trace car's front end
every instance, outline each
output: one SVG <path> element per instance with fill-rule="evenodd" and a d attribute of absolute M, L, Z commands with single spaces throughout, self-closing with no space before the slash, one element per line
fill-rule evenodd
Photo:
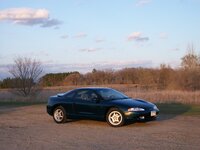
<path fill-rule="evenodd" d="M 123 100 L 118 100 L 111 102 L 114 103 L 119 109 L 120 107 L 123 112 L 126 119 L 127 120 L 143 120 L 152 119 L 156 118 L 159 113 L 159 110 L 156 105 L 147 101 L 138 99 L 121 99 Z"/>
<path fill-rule="evenodd" d="M 155 119 L 159 113 L 159 110 L 155 104 L 152 108 L 152 106 L 148 107 L 131 107 L 126 110 L 128 111 L 124 111 L 125 118 L 128 119 L 140 120 Z"/>

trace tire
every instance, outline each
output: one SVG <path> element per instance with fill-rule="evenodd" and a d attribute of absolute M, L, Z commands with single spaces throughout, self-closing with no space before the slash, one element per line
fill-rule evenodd
<path fill-rule="evenodd" d="M 55 108 L 53 114 L 53 118 L 56 123 L 65 123 L 67 119 L 66 113 L 65 109 L 61 106 L 59 106 Z"/>
<path fill-rule="evenodd" d="M 123 114 L 119 109 L 115 108 L 111 108 L 108 112 L 106 116 L 106 120 L 109 125 L 115 127 L 119 127 L 124 125 L 125 121 L 124 115 Z"/>

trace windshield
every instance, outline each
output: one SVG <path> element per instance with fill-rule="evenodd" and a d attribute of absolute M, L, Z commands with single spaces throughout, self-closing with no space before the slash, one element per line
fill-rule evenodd
<path fill-rule="evenodd" d="M 97 92 L 104 100 L 110 100 L 123 99 L 127 99 L 128 97 L 120 92 L 112 89 L 98 89 Z"/>

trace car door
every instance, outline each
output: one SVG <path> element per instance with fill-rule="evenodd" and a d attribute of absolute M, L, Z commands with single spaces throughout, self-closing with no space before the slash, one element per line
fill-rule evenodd
<path fill-rule="evenodd" d="M 78 90 L 74 98 L 74 108 L 77 115 L 84 116 L 89 116 L 87 117 L 92 116 L 90 117 L 95 116 L 98 114 L 99 109 L 99 105 L 100 105 L 97 101 L 98 96 L 97 95 L 93 90 L 90 90 L 84 89 L 82 90 Z"/>

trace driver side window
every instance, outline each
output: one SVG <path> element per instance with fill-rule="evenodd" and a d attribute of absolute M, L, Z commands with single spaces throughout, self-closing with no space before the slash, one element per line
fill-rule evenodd
<path fill-rule="evenodd" d="M 93 101 L 97 100 L 98 96 L 96 95 L 97 94 L 90 90 L 81 90 L 77 92 L 75 98 L 76 99 L 87 101 Z"/>

